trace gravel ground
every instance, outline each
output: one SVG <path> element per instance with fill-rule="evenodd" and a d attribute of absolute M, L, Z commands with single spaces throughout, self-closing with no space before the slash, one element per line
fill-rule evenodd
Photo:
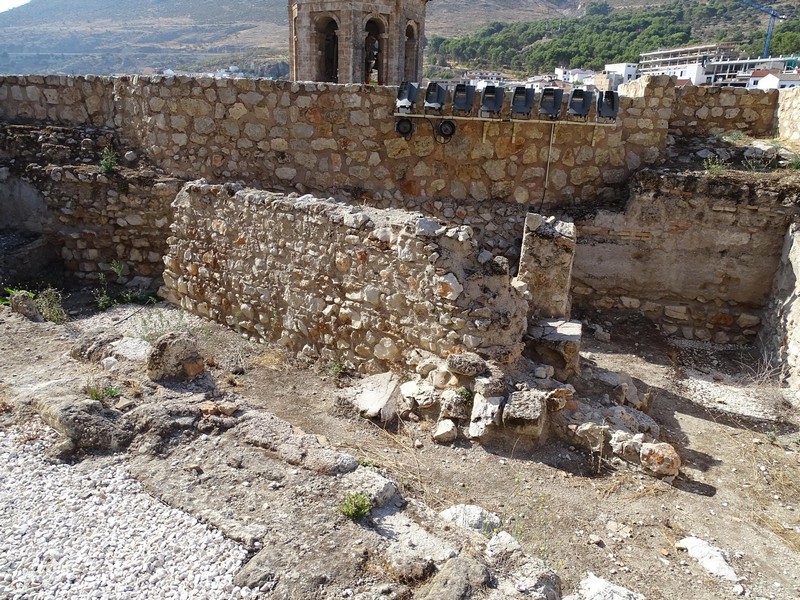
<path fill-rule="evenodd" d="M 247 555 L 244 548 L 205 526 L 189 515 L 166 506 L 144 492 L 121 464 L 87 465 L 72 466 L 48 463 L 43 457 L 44 448 L 55 439 L 55 434 L 43 425 L 27 425 L 25 430 L 14 429 L 0 430 L 0 597 L 18 600 L 62 598 L 123 599 L 197 599 L 248 598 L 256 596 L 250 589 L 233 586 L 232 580 Z"/>

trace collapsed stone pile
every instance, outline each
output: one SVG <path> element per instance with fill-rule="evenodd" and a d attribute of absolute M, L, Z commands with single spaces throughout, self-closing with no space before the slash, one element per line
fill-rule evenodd
<path fill-rule="evenodd" d="M 632 464 L 641 465 L 646 473 L 671 480 L 680 472 L 680 458 L 672 446 L 658 441 L 659 425 L 644 412 L 647 408 L 647 394 L 641 394 L 630 376 L 607 371 L 586 369 L 565 383 L 553 378 L 554 368 L 524 359 L 512 368 L 491 361 L 487 362 L 475 353 L 451 354 L 444 360 L 418 352 L 409 360 L 416 374 L 411 380 L 389 372 L 368 377 L 341 395 L 339 403 L 354 405 L 362 416 L 388 422 L 396 418 L 407 420 L 428 420 L 436 424 L 431 428 L 433 440 L 439 443 L 455 442 L 459 437 L 484 442 L 510 437 L 541 444 L 552 434 L 570 443 L 601 455 L 614 455 Z"/>

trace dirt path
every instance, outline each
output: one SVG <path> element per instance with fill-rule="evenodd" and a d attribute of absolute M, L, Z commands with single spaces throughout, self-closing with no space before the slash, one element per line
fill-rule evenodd
<path fill-rule="evenodd" d="M 765 384 L 742 387 L 742 353 L 671 347 L 644 323 L 613 321 L 611 343 L 584 341 L 584 368 L 599 367 L 626 371 L 651 389 L 651 414 L 662 427 L 662 437 L 676 445 L 683 460 L 683 472 L 674 487 L 644 475 L 621 462 L 605 463 L 556 441 L 531 449 L 515 439 L 491 448 L 460 441 L 452 446 L 439 446 L 430 441 L 430 422 L 405 422 L 393 433 L 338 409 L 335 400 L 343 381 L 319 369 L 288 360 L 279 349 L 253 344 L 216 325 L 195 320 L 175 311 L 148 310 L 133 316 L 135 308 L 122 308 L 63 326 L 33 324 L 0 313 L 0 394 L 57 395 L 60 388 L 77 386 L 100 370 L 90 366 L 79 372 L 63 369 L 63 357 L 80 331 L 104 324 L 151 337 L 171 328 L 194 330 L 204 347 L 214 376 L 220 387 L 236 391 L 303 430 L 325 436 L 333 445 L 377 466 L 398 483 L 405 496 L 421 499 L 437 510 L 462 502 L 476 503 L 501 515 L 505 527 L 532 554 L 543 559 L 560 574 L 567 594 L 589 571 L 645 595 L 650 600 L 715 600 L 733 595 L 735 585 L 710 575 L 685 553 L 675 549 L 675 541 L 694 534 L 725 550 L 746 591 L 752 598 L 800 599 L 800 445 L 795 409 L 788 407 L 782 391 Z M 746 420 L 736 413 L 760 410 L 782 413 L 787 422 Z M 709 405 L 731 411 L 710 410 Z"/>

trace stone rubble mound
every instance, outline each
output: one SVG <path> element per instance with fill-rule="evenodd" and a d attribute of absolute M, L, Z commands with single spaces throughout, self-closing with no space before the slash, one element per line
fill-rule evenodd
<path fill-rule="evenodd" d="M 540 445 L 553 435 L 593 453 L 608 456 L 615 456 L 635 465 L 640 465 L 645 473 L 669 481 L 678 475 L 682 461 L 672 445 L 659 441 L 660 427 L 647 413 L 648 394 L 640 390 L 629 375 L 596 369 L 581 369 L 577 364 L 579 332 L 560 333 L 565 321 L 551 326 L 539 325 L 547 331 L 539 335 L 555 339 L 562 349 L 560 356 L 569 355 L 570 367 L 555 369 L 523 358 L 513 369 L 469 352 L 450 355 L 444 360 L 420 353 L 412 356 L 416 375 L 405 381 L 396 374 L 387 372 L 366 377 L 341 393 L 337 400 L 338 406 L 355 408 L 362 417 L 390 423 L 397 418 L 432 421 L 431 436 L 436 443 L 446 444 L 464 438 L 484 443 L 505 437 L 519 438 Z"/>

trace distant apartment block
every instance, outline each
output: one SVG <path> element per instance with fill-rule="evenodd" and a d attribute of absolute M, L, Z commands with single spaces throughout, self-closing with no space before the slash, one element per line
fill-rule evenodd
<path fill-rule="evenodd" d="M 798 56 L 782 56 L 774 58 L 741 58 L 735 43 L 726 42 L 655 51 L 640 54 L 638 75 L 667 75 L 674 76 L 682 83 L 690 83 L 696 85 L 708 85 L 750 87 L 751 74 L 756 71 L 765 71 L 790 74 L 796 73 L 798 64 Z"/>

